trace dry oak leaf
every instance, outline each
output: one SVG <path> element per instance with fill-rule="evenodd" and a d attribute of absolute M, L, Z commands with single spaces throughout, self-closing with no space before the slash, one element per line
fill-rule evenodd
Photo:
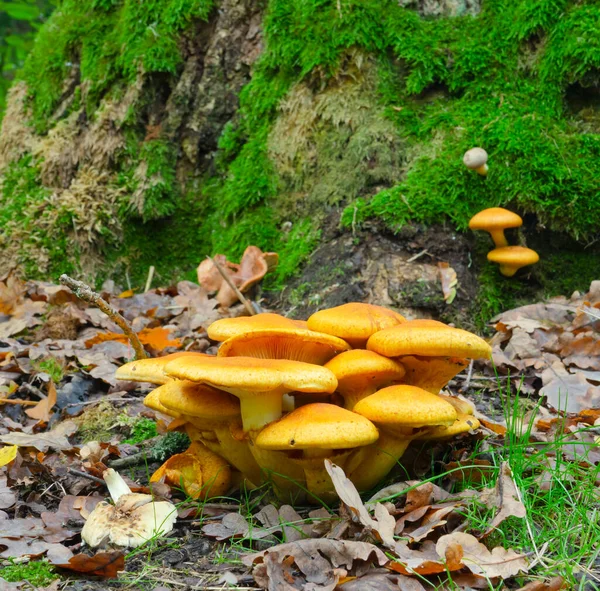
<path fill-rule="evenodd" d="M 13 506 L 16 501 L 16 495 L 7 485 L 7 478 L 4 476 L 0 476 L 0 509 L 6 509 Z M 2 521 L 0 517 L 0 523 Z"/>
<path fill-rule="evenodd" d="M 256 583 L 268 591 L 296 591 L 300 589 L 308 591 L 333 591 L 341 580 L 352 568 L 367 567 L 372 564 L 383 566 L 389 561 L 384 553 L 371 543 L 326 539 L 308 539 L 282 544 L 261 552 L 243 557 L 242 561 L 247 567 L 257 563 L 253 573 Z"/>
<path fill-rule="evenodd" d="M 448 558 L 448 552 L 454 552 L 458 547 L 462 553 L 462 563 L 474 574 L 482 575 L 491 578 L 500 577 L 504 579 L 514 576 L 521 572 L 527 572 L 528 564 L 526 556 L 518 554 L 513 550 L 507 550 L 501 547 L 496 547 L 490 551 L 486 546 L 478 541 L 474 536 L 461 532 L 455 532 L 441 537 L 436 544 L 436 550 L 439 556 Z"/>
<path fill-rule="evenodd" d="M 377 572 L 379 570 L 373 569 L 375 572 L 368 573 L 364 576 L 356 578 L 347 582 L 343 582 L 339 586 L 340 591 L 425 591 L 425 587 L 420 582 L 414 578 L 399 574 L 394 574 L 387 572 Z"/>
<path fill-rule="evenodd" d="M 168 347 L 181 347 L 181 343 L 180 339 L 169 339 L 170 331 L 164 327 L 157 327 L 153 328 L 143 328 L 137 335 L 142 344 L 149 346 L 157 351 L 161 351 Z M 107 341 L 116 341 L 127 345 L 129 342 L 126 336 L 120 333 L 100 333 L 94 337 L 85 341 L 85 346 L 90 349 L 93 345 Z"/>
<path fill-rule="evenodd" d="M 49 448 L 59 451 L 71 449 L 73 446 L 63 434 L 55 434 L 51 431 L 46 433 L 30 434 L 19 432 L 13 432 L 0 436 L 0 442 L 5 444 L 16 445 L 20 447 L 32 447 L 42 452 L 46 452 Z"/>
<path fill-rule="evenodd" d="M 548 402 L 553 408 L 571 413 L 577 413 L 585 409 L 600 407 L 600 387 L 594 386 L 580 373 L 571 374 L 565 368 L 562 362 L 558 361 L 553 363 L 550 367 L 543 371 L 541 375 L 543 386 L 540 390 L 540 395 L 546 396 Z"/>
<path fill-rule="evenodd" d="M 372 518 L 364 505 L 356 488 L 350 479 L 347 478 L 343 470 L 326 458 L 324 463 L 327 471 L 332 481 L 337 494 L 342 502 L 347 506 L 358 521 L 376 534 L 380 541 L 390 548 L 394 548 L 395 544 L 394 535 L 394 531 L 396 523 L 394 518 L 381 503 L 374 504 L 374 518 Z"/>
<path fill-rule="evenodd" d="M 51 380 L 48 384 L 48 393 L 47 397 L 41 400 L 37 405 L 32 408 L 26 409 L 25 412 L 29 417 L 45 423 L 48 423 L 50 419 L 52 409 L 56 403 L 57 397 L 57 392 L 54 384 Z"/>
<path fill-rule="evenodd" d="M 123 553 L 118 551 L 111 552 L 99 552 L 93 556 L 89 556 L 85 554 L 79 554 L 72 557 L 67 563 L 56 564 L 56 566 L 91 576 L 97 576 L 105 579 L 117 577 L 119 572 L 125 570 L 125 561 Z"/>
<path fill-rule="evenodd" d="M 458 281 L 456 271 L 446 262 L 438 262 L 438 266 L 442 288 L 443 298 L 448 305 L 452 304 L 456 296 Z"/>

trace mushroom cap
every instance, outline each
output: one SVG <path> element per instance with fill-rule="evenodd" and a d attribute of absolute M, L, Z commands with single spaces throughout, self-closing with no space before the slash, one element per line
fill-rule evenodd
<path fill-rule="evenodd" d="M 523 222 L 522 218 L 517 214 L 503 208 L 497 207 L 493 207 L 481 211 L 472 217 L 469 222 L 469 228 L 473 230 L 498 230 L 507 228 L 520 227 Z"/>
<path fill-rule="evenodd" d="M 507 266 L 518 268 L 536 263 L 539 261 L 539 256 L 534 250 L 520 246 L 508 246 L 494 249 L 487 254 L 487 259 L 492 262 Z"/>
<path fill-rule="evenodd" d="M 361 400 L 354 408 L 354 412 L 363 415 L 375 424 L 383 425 L 409 427 L 417 427 L 441 425 L 450 425 L 457 419 L 457 413 L 453 406 L 438 396 L 415 386 L 405 385 L 395 385 L 383 389 Z"/>
<path fill-rule="evenodd" d="M 164 406 L 160 401 L 160 393 L 161 387 L 157 388 L 152 391 L 144 398 L 143 403 L 146 406 L 151 409 L 162 413 L 168 416 L 171 416 L 177 418 L 180 416 L 180 413 L 174 411 Z"/>
<path fill-rule="evenodd" d="M 417 386 L 436 394 L 454 377 L 470 364 L 466 358 L 454 357 L 437 357 L 405 355 L 398 359 L 406 369 L 406 375 L 403 381 L 404 383 Z"/>
<path fill-rule="evenodd" d="M 240 407 L 239 400 L 234 396 L 226 392 L 220 391 L 205 384 L 182 380 L 173 380 L 168 383 L 156 389 L 161 403 L 169 412 L 194 417 L 213 419 L 217 422 L 229 422 L 240 417 Z"/>
<path fill-rule="evenodd" d="M 325 403 L 314 403 L 300 407 L 279 420 L 266 426 L 256 438 L 255 443 L 259 448 L 271 450 L 313 449 L 347 449 L 371 444 L 378 439 L 378 431 L 371 421 L 362 416 L 337 406 Z"/>
<path fill-rule="evenodd" d="M 118 368 L 115 375 L 118 380 L 123 380 L 139 382 L 147 382 L 159 385 L 165 384 L 170 379 L 164 372 L 164 366 L 172 360 L 182 357 L 209 357 L 209 355 L 203 353 L 197 352 L 182 351 L 155 358 L 148 358 L 129 362 Z"/>
<path fill-rule="evenodd" d="M 464 154 L 463 159 L 464 164 L 470 169 L 474 169 L 478 168 L 486 163 L 488 159 L 488 155 L 484 148 L 476 147 L 469 150 Z"/>
<path fill-rule="evenodd" d="M 491 347 L 485 340 L 470 332 L 448 326 L 440 322 L 429 320 L 413 320 L 375 333 L 368 341 L 367 348 L 387 357 L 396 357 L 406 355 L 448 357 L 487 358 L 491 357 Z"/>
<path fill-rule="evenodd" d="M 480 421 L 471 414 L 466 414 L 458 412 L 457 414 L 457 418 L 452 425 L 446 426 L 440 426 L 434 427 L 421 434 L 416 437 L 417 440 L 429 440 L 446 439 L 462 433 L 468 432 L 478 428 L 480 425 Z"/>
<path fill-rule="evenodd" d="M 319 311 L 310 316 L 307 322 L 309 330 L 330 334 L 344 339 L 354 347 L 363 347 L 369 337 L 380 330 L 397 325 L 406 321 L 404 317 L 396 312 L 381 306 L 356 302 L 352 302 L 335 307 Z"/>
<path fill-rule="evenodd" d="M 306 328 L 306 321 L 293 320 L 277 314 L 271 313 L 262 313 L 251 316 L 246 316 L 234 318 L 226 318 L 218 320 L 209 325 L 207 329 L 207 333 L 210 339 L 217 341 L 224 341 L 240 334 L 247 333 L 254 330 L 266 329 L 283 328 L 293 329 L 298 328 Z"/>
<path fill-rule="evenodd" d="M 231 357 L 242 356 L 266 359 L 287 359 L 322 365 L 339 353 L 350 350 L 350 345 L 338 337 L 301 328 L 272 328 L 270 329 L 261 329 L 239 334 L 228 339 L 220 346 L 218 353 L 218 357 Z"/>
<path fill-rule="evenodd" d="M 321 366 L 295 361 L 276 359 L 260 359 L 245 357 L 209 357 L 194 359 L 185 357 L 174 360 L 165 367 L 169 376 L 181 379 L 204 383 L 229 391 L 234 391 L 238 397 L 248 397 L 255 393 L 274 391 L 328 392 L 333 393 L 337 385 L 335 375 L 329 370 Z"/>
<path fill-rule="evenodd" d="M 335 374 L 338 381 L 338 391 L 342 393 L 347 386 L 351 387 L 358 381 L 376 385 L 400 379 L 405 375 L 405 368 L 398 362 L 368 350 L 360 349 L 342 352 L 325 364 L 326 368 L 331 370 Z"/>

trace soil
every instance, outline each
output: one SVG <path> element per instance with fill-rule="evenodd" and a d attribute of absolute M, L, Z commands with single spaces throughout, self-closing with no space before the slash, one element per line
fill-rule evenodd
<path fill-rule="evenodd" d="M 410 319 L 420 317 L 441 319 L 468 330 L 475 329 L 469 313 L 477 292 L 477 272 L 471 256 L 473 245 L 465 236 L 441 225 L 426 227 L 417 224 L 404 226 L 396 235 L 375 222 L 362 225 L 361 229 L 353 233 L 340 231 L 338 216 L 332 216 L 323 229 L 322 246 L 315 251 L 302 273 L 275 297 L 266 295 L 266 306 L 278 308 L 293 318 L 306 318 L 319 309 L 336 306 L 353 301 L 362 301 L 394 308 Z M 456 272 L 460 280 L 456 297 L 450 305 L 445 302 L 441 286 L 438 263 L 448 263 Z"/>

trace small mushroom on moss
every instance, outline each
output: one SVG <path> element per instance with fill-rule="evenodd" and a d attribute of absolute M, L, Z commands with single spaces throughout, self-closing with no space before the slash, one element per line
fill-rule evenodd
<path fill-rule="evenodd" d="M 483 148 L 475 147 L 466 152 L 463 157 L 463 161 L 467 168 L 474 170 L 479 174 L 486 177 L 488 172 L 488 167 L 487 163 L 488 159 L 488 154 Z"/>
<path fill-rule="evenodd" d="M 177 511 L 175 506 L 167 501 L 155 501 L 152 495 L 132 493 L 125 481 L 114 469 L 107 469 L 103 475 L 114 505 L 104 502 L 99 503 L 88 517 L 81 532 L 83 542 L 93 548 L 109 544 L 122 547 L 137 547 L 154 537 L 165 535 L 171 531 L 177 518 Z"/>
<path fill-rule="evenodd" d="M 520 246 L 504 246 L 506 247 L 497 248 L 488 253 L 487 257 L 489 261 L 499 264 L 501 274 L 507 277 L 513 276 L 520 268 L 537 263 L 539 260 L 539 255 L 534 250 Z"/>
<path fill-rule="evenodd" d="M 496 247 L 504 247 L 509 245 L 504 234 L 504 229 L 519 227 L 522 225 L 523 221 L 519 215 L 500 207 L 494 207 L 483 210 L 472 217 L 469 222 L 469 228 L 473 230 L 481 230 L 489 232 Z"/>

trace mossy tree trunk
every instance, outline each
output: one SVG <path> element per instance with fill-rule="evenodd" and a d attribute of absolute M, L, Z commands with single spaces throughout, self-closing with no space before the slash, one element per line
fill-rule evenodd
<path fill-rule="evenodd" d="M 10 96 L 0 135 L 0 246 L 3 250 L 0 273 L 12 268 L 53 278 L 62 272 L 78 272 L 97 279 L 110 275 L 142 278 L 151 264 L 157 266 L 162 281 L 190 274 L 204 255 L 221 251 L 236 256 L 250 243 L 282 253 L 276 284 L 290 277 L 319 243 L 322 220 L 341 212 L 344 226 L 358 228 L 368 218 L 379 218 L 393 231 L 410 222 L 448 221 L 463 230 L 471 214 L 485 206 L 506 205 L 530 216 L 533 223 L 567 232 L 576 239 L 594 241 L 600 225 L 600 192 L 595 171 L 600 153 L 600 121 L 598 107 L 600 60 L 595 32 L 600 25 L 600 6 L 568 0 L 422 0 L 263 0 L 166 0 L 64 0 L 39 35 L 35 47 Z M 490 153 L 488 177 L 480 177 L 463 168 L 462 153 L 478 144 Z"/>

